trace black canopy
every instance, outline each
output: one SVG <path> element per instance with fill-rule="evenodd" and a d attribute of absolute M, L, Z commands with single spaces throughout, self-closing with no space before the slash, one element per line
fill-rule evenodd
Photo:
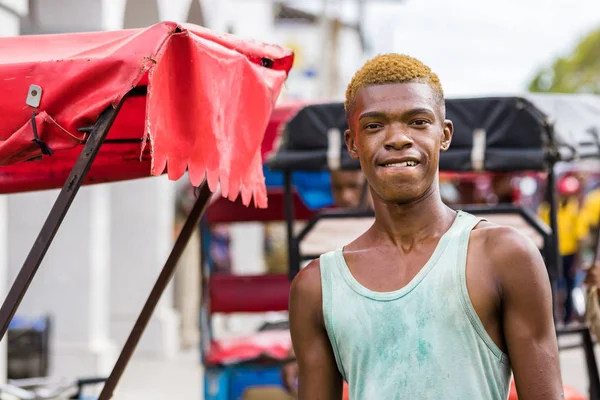
<path fill-rule="evenodd" d="M 450 149 L 442 154 L 440 160 L 440 169 L 447 171 L 490 171 L 505 172 L 531 170 L 546 170 L 549 160 L 562 161 L 571 161 L 581 158 L 600 157 L 600 96 L 588 95 L 564 95 L 528 94 L 523 96 L 460 98 L 446 99 L 447 118 L 454 122 L 455 131 Z M 330 168 L 355 169 L 359 167 L 358 162 L 350 158 L 345 148 L 343 134 L 347 127 L 343 103 L 312 104 L 302 109 L 286 126 L 279 149 L 268 159 L 268 166 L 274 170 L 322 170 Z"/>

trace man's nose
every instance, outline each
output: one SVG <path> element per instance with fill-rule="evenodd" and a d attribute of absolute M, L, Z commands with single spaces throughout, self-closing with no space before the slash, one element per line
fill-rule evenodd
<path fill-rule="evenodd" d="M 392 149 L 399 150 L 408 147 L 412 146 L 413 141 L 410 135 L 407 130 L 407 127 L 399 123 L 389 124 L 386 134 L 385 142 L 384 147 L 389 150 Z"/>

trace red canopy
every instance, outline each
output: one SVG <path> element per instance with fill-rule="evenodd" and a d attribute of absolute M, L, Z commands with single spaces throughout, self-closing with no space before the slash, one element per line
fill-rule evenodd
<path fill-rule="evenodd" d="M 87 177 L 86 183 L 106 182 L 158 175 L 167 171 L 170 179 L 179 179 L 187 169 L 192 184 L 198 186 L 206 176 L 211 190 L 215 191 L 219 182 L 222 195 L 234 200 L 241 191 L 244 204 L 248 205 L 252 195 L 258 207 L 266 207 L 266 190 L 262 173 L 261 144 L 273 107 L 293 62 L 293 52 L 280 47 L 242 40 L 231 35 L 222 35 L 194 25 L 163 22 L 145 29 L 69 34 L 0 38 L 0 76 L 3 92 L 0 102 L 0 193 L 56 188 L 63 185 L 86 139 L 80 129 L 94 124 L 101 112 L 118 103 L 133 87 L 148 87 L 145 95 L 127 97 Z M 41 101 L 36 108 L 25 104 L 31 84 L 41 87 Z M 34 140 L 34 127 L 38 138 L 53 151 L 53 155 L 42 155 L 41 146 Z"/>

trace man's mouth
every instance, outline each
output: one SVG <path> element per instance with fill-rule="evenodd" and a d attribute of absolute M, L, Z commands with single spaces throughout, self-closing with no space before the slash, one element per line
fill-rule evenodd
<path fill-rule="evenodd" d="M 383 167 L 413 167 L 418 165 L 418 162 L 416 161 L 403 161 L 405 162 L 401 162 L 387 163 L 383 164 Z"/>

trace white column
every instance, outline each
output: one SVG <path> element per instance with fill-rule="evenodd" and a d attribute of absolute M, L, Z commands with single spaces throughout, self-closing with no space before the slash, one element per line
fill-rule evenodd
<path fill-rule="evenodd" d="M 52 315 L 50 375 L 70 378 L 86 375 L 108 374 L 115 360 L 115 347 L 108 336 L 108 277 L 110 218 L 109 186 L 98 185 L 81 189 L 75 199 L 41 265 L 17 313 L 26 316 L 37 316 L 47 314 Z M 11 285 L 36 238 L 56 198 L 58 190 L 8 196 L 8 250 Z"/>
<path fill-rule="evenodd" d="M 230 246 L 232 269 L 234 274 L 243 275 L 255 275 L 265 273 L 266 267 L 264 257 L 264 226 L 260 223 L 236 223 L 230 225 Z"/>
<path fill-rule="evenodd" d="M 0 8 L 0 37 L 5 36 L 15 36 L 19 34 L 19 17 L 15 13 L 19 15 L 25 15 L 27 11 L 27 4 L 22 0 L 2 0 L 2 4 L 9 8 L 10 12 Z"/>
<path fill-rule="evenodd" d="M 175 189 L 174 183 L 167 180 L 165 176 L 112 184 L 111 193 L 112 214 L 111 219 L 111 329 L 111 336 L 120 346 L 124 343 L 171 250 L 174 235 Z M 179 318 L 173 307 L 173 286 L 172 281 L 159 302 L 139 344 L 136 349 L 136 356 L 162 357 L 171 357 L 179 350 Z"/>
<path fill-rule="evenodd" d="M 0 196 L 0 299 L 4 299 L 7 292 L 6 287 L 6 283 L 8 271 L 8 237 L 7 220 L 8 216 L 7 209 L 7 196 Z M 7 377 L 7 358 L 6 337 L 0 343 L 0 384 L 6 383 Z"/>
<path fill-rule="evenodd" d="M 173 278 L 174 286 L 174 307 L 177 311 L 180 317 L 180 337 L 182 349 L 197 348 L 200 336 L 199 327 L 200 303 L 200 234 L 199 229 L 196 229 L 191 238 L 182 255 Z M 177 212 L 176 217 L 177 221 L 175 229 L 179 232 L 182 228 L 187 216 L 182 212 Z"/>
<path fill-rule="evenodd" d="M 35 17 L 31 20 L 25 19 L 23 24 L 20 28 L 22 34 L 64 33 L 69 32 L 95 31 L 102 30 L 103 26 L 103 0 L 55 0 L 51 1 L 43 0 L 28 0 L 29 10 L 29 14 Z"/>

